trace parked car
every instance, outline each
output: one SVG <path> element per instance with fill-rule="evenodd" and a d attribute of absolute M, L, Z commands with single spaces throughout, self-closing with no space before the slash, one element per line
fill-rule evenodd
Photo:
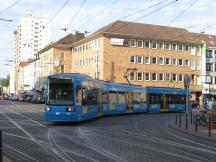
<path fill-rule="evenodd" d="M 32 103 L 36 104 L 43 103 L 45 102 L 44 95 L 42 91 L 36 90 L 35 89 L 34 94 L 32 98 Z"/>

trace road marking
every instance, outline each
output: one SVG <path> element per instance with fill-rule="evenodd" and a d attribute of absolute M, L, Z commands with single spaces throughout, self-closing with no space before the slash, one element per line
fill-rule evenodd
<path fill-rule="evenodd" d="M 18 150 L 18 149 L 15 148 L 11 146 L 4 144 L 3 143 L 3 147 L 8 148 L 6 149 L 10 149 L 23 155 L 34 161 L 35 161 L 39 162 L 40 161 L 31 156 L 26 154 L 26 153 L 23 152 Z"/>
<path fill-rule="evenodd" d="M 169 131 L 165 129 L 163 129 L 163 131 L 170 135 L 174 136 L 175 137 L 183 140 L 188 142 L 196 144 L 201 146 L 215 150 L 216 150 L 216 148 L 210 146 L 200 143 L 197 142 L 190 139 L 190 140 L 183 137 L 181 137 L 177 135 L 176 135 Z"/>
<path fill-rule="evenodd" d="M 7 108 L 5 106 L 5 109 L 7 109 L 7 110 L 12 112 L 20 116 L 22 116 L 22 117 L 31 121 L 34 123 L 35 123 L 43 127 L 45 127 L 47 126 L 36 121 L 21 114 L 13 110 Z"/>

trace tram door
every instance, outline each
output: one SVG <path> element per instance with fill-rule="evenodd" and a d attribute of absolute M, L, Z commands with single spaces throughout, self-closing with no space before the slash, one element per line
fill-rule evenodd
<path fill-rule="evenodd" d="M 127 112 L 131 112 L 133 109 L 133 93 L 132 92 L 128 92 L 126 95 L 127 111 Z"/>
<path fill-rule="evenodd" d="M 103 94 L 102 89 L 98 89 L 98 97 L 99 109 L 99 113 L 103 113 L 103 97 L 102 92 Z"/>
<path fill-rule="evenodd" d="M 161 112 L 167 112 L 168 110 L 168 96 L 164 94 L 162 94 L 161 99 Z"/>

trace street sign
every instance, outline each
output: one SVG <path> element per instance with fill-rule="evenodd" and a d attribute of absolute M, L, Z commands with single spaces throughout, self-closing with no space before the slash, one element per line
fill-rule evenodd
<path fill-rule="evenodd" d="M 209 94 L 209 90 L 210 88 L 209 84 L 203 84 L 202 87 L 202 94 Z"/>
<path fill-rule="evenodd" d="M 188 87 L 190 84 L 191 80 L 191 76 L 187 75 L 185 75 L 184 78 L 184 87 Z"/>

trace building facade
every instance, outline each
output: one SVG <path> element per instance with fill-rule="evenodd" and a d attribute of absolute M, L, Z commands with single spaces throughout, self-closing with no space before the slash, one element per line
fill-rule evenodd
<path fill-rule="evenodd" d="M 41 49 L 50 42 L 50 29 L 48 25 L 47 27 L 47 20 L 43 18 L 34 16 L 32 12 L 33 11 L 28 11 L 28 12 L 20 21 L 17 26 L 15 32 L 14 30 L 15 42 L 14 53 L 15 73 L 15 90 L 16 92 L 20 90 L 18 81 L 20 77 L 19 70 L 20 72 L 19 68 L 20 62 L 25 61 L 27 61 L 35 59 L 36 55 L 40 49 Z"/>
<path fill-rule="evenodd" d="M 39 89 L 41 89 L 45 86 L 45 82 L 47 78 L 47 76 L 51 74 L 62 73 L 71 73 L 72 71 L 72 64 L 71 66 L 72 61 L 71 48 L 71 44 L 74 43 L 74 42 L 84 38 L 84 34 L 80 33 L 75 33 L 75 35 L 71 34 L 68 35 L 59 40 L 58 41 L 47 46 L 38 52 L 39 57 L 38 55 L 40 61 L 39 65 L 40 69 L 39 78 Z"/>
<path fill-rule="evenodd" d="M 138 85 L 164 87 L 184 88 L 184 76 L 189 75 L 191 78 L 191 84 L 190 89 L 194 96 L 201 95 L 201 53 L 199 49 L 200 42 L 196 40 L 193 34 L 184 29 L 145 24 L 120 21 L 117 21 L 100 29 L 88 37 L 72 45 L 72 72 L 77 73 L 83 73 L 95 78 L 116 83 L 128 83 L 128 81 L 132 84 Z"/>

